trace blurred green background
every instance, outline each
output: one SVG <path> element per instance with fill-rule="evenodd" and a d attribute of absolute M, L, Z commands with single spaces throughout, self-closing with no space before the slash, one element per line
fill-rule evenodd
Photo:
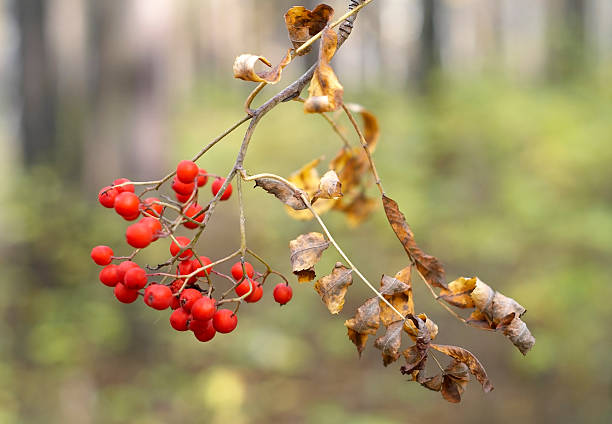
<path fill-rule="evenodd" d="M 238 330 L 203 344 L 168 327 L 168 311 L 155 312 L 141 303 L 121 305 L 97 279 L 98 268 L 88 257 L 92 245 L 108 244 L 125 254 L 125 221 L 96 203 L 96 192 L 115 178 L 146 179 L 163 176 L 178 160 L 189 157 L 243 115 L 242 104 L 253 84 L 231 79 L 233 57 L 246 51 L 278 61 L 288 45 L 281 14 L 295 2 L 254 0 L 188 1 L 3 0 L 0 4 L 0 215 L 0 423 L 391 423 L 448 422 L 603 423 L 612 420 L 611 306 L 612 225 L 612 4 L 607 0 L 572 1 L 376 0 L 360 14 L 353 35 L 333 61 L 347 101 L 361 103 L 378 116 L 383 134 L 374 157 L 388 194 L 398 201 L 424 249 L 442 259 L 450 279 L 475 275 L 527 307 L 525 319 L 538 342 L 525 358 L 503 337 L 463 326 L 441 309 L 415 280 L 416 307 L 440 324 L 439 343 L 459 344 L 478 355 L 496 388 L 486 396 L 473 381 L 457 406 L 401 377 L 398 363 L 385 368 L 371 341 L 359 360 L 342 324 L 371 293 L 355 280 L 341 315 L 331 317 L 310 284 L 294 285 L 294 299 L 283 309 L 274 304 L 269 287 L 260 303 L 241 306 Z M 320 154 L 331 160 L 341 143 L 322 118 L 304 114 L 300 104 L 287 102 L 265 116 L 253 138 L 246 163 L 248 172 L 273 172 L 285 176 Z M 373 282 L 404 267 L 408 261 L 379 208 L 368 222 L 353 230 L 337 212 L 324 216 L 335 236 L 352 259 Z M 315 223 L 292 221 L 273 197 L 249 186 L 245 192 L 248 244 L 279 270 L 290 275 L 288 242 L 300 233 L 317 230 Z M 239 245 L 236 198 L 220 205 L 200 243 L 200 252 L 218 259 Z M 199 164 L 211 172 L 226 174 L 241 142 L 242 127 L 204 156 Z M 259 96 L 264 100 L 302 72 L 314 58 L 308 56 L 289 65 L 279 86 L 269 87 Z M 157 263 L 167 255 L 167 242 L 161 241 L 142 256 L 142 263 Z M 328 272 L 339 257 L 330 248 L 317 268 L 319 277 Z M 340 16 L 346 1 L 330 1 Z"/>

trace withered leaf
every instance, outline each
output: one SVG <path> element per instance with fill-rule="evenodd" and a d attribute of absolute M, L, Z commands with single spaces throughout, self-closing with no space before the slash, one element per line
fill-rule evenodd
<path fill-rule="evenodd" d="M 411 283 L 411 267 L 409 266 L 396 273 L 395 278 L 384 275 L 381 280 L 381 289 L 380 291 L 384 298 L 388 300 L 403 316 L 414 313 L 414 307 Z M 380 317 L 384 325 L 388 326 L 400 318 L 394 310 L 381 300 L 380 303 Z"/>
<path fill-rule="evenodd" d="M 297 49 L 310 38 L 318 33 L 323 29 L 334 14 L 334 9 L 330 6 L 324 4 L 320 4 L 311 11 L 301 6 L 295 6 L 289 9 L 285 15 L 285 21 L 289 36 L 294 48 Z M 311 49 L 309 48 L 301 53 L 301 55 L 307 54 Z"/>
<path fill-rule="evenodd" d="M 403 325 L 403 320 L 399 320 L 387 326 L 387 330 L 384 335 L 376 339 L 374 346 L 382 351 L 383 363 L 385 367 L 398 359 L 400 355 L 399 351 L 401 344 L 401 337 Z"/>
<path fill-rule="evenodd" d="M 417 380 L 420 372 L 424 370 L 427 359 L 427 354 L 428 346 L 422 346 L 414 345 L 409 348 L 403 351 L 402 353 L 406 360 L 407 365 L 402 367 L 401 372 L 404 374 L 412 374 L 414 380 Z"/>
<path fill-rule="evenodd" d="M 341 189 L 341 183 L 335 171 L 333 170 L 328 170 L 323 176 L 320 180 L 318 189 L 314 195 L 311 203 L 314 203 L 316 199 L 337 199 L 343 196 Z"/>
<path fill-rule="evenodd" d="M 319 174 L 316 168 L 322 158 L 318 158 L 311 161 L 295 172 L 288 177 L 288 181 L 295 185 L 298 188 L 302 190 L 307 194 L 309 198 L 312 198 L 319 188 L 320 180 Z M 287 206 L 286 211 L 292 218 L 300 220 L 309 220 L 313 219 L 312 213 L 308 210 L 296 210 Z M 319 214 L 322 214 L 332 208 L 336 200 L 322 199 L 312 205 L 313 209 Z"/>
<path fill-rule="evenodd" d="M 273 67 L 269 60 L 262 56 L 247 54 L 243 54 L 237 57 L 233 65 L 233 70 L 234 78 L 256 82 L 265 82 L 269 84 L 274 84 L 280 81 L 283 68 L 287 66 L 291 61 L 291 52 L 290 49 L 278 65 L 266 71 L 260 72 L 255 71 L 255 66 L 259 61 L 269 67 Z"/>
<path fill-rule="evenodd" d="M 335 314 L 339 313 L 342 309 L 345 302 L 345 296 L 349 286 L 352 284 L 352 270 L 346 267 L 342 263 L 337 262 L 330 275 L 321 278 L 315 283 L 314 287 L 321 297 L 322 300 L 326 305 L 330 313 Z"/>
<path fill-rule="evenodd" d="M 416 341 L 419 337 L 423 337 L 426 333 L 429 340 L 434 340 L 438 333 L 438 327 L 433 320 L 429 319 L 426 314 L 422 313 L 417 316 L 421 321 L 417 321 L 419 327 L 411 320 L 405 320 L 404 330 L 409 334 L 412 339 Z"/>
<path fill-rule="evenodd" d="M 448 284 L 448 289 L 444 288 L 441 289 L 439 298 L 454 306 L 461 308 L 474 308 L 474 303 L 471 294 L 475 287 L 477 279 L 475 278 L 469 278 L 461 277 Z"/>
<path fill-rule="evenodd" d="M 382 198 L 385 211 L 388 220 L 393 230 L 402 244 L 405 250 L 416 266 L 418 270 L 431 285 L 441 288 L 447 288 L 444 279 L 444 270 L 442 265 L 436 257 L 425 254 L 416 244 L 413 233 L 406 221 L 405 217 L 394 200 L 383 194 Z"/>
<path fill-rule="evenodd" d="M 344 148 L 340 150 L 334 159 L 330 162 L 330 168 L 336 171 L 342 184 L 343 189 L 347 192 L 359 185 L 364 175 L 369 172 L 369 165 L 367 157 L 364 151 L 361 147 L 355 147 L 351 149 Z"/>
<path fill-rule="evenodd" d="M 441 394 L 446 400 L 452 403 L 459 403 L 461 400 L 461 395 L 464 391 L 469 381 L 468 367 L 463 363 L 455 360 L 449 366 L 445 368 L 444 372 L 443 381 L 441 387 Z"/>
<path fill-rule="evenodd" d="M 345 214 L 350 227 L 355 227 L 361 224 L 365 220 L 367 219 L 372 212 L 378 205 L 378 201 L 375 199 L 367 197 L 364 192 L 361 192 L 351 200 L 350 203 L 346 204 L 339 202 L 333 208 L 339 210 Z"/>
<path fill-rule="evenodd" d="M 308 91 L 309 95 L 304 104 L 304 111 L 307 113 L 317 113 L 334 111 L 340 107 L 342 103 L 343 89 L 329 63 L 335 53 L 337 45 L 337 34 L 333 29 L 326 27 L 323 31 L 321 39 L 321 45 L 319 53 L 318 65 L 312 78 Z"/>
<path fill-rule="evenodd" d="M 258 186 L 275 196 L 285 204 L 295 210 L 300 210 L 307 209 L 307 206 L 301 196 L 302 192 L 298 188 L 297 190 L 284 182 L 270 178 L 259 178 L 255 180 L 255 186 Z"/>
<path fill-rule="evenodd" d="M 369 299 L 357 309 L 354 317 L 345 321 L 344 325 L 348 328 L 348 337 L 356 345 L 360 357 L 370 334 L 376 334 L 376 332 L 379 327 L 379 317 L 380 311 L 378 299 L 375 297 Z"/>
<path fill-rule="evenodd" d="M 439 351 L 451 357 L 460 362 L 464 363 L 468 367 L 471 374 L 474 375 L 481 384 L 484 392 L 490 392 L 493 388 L 484 368 L 477 358 L 469 351 L 460 347 L 455 346 L 430 344 L 430 347 Z"/>
<path fill-rule="evenodd" d="M 350 104 L 345 104 L 350 111 L 357 113 L 361 115 L 363 121 L 364 127 L 362 132 L 366 141 L 368 148 L 368 150 L 372 153 L 375 149 L 380 135 L 380 131 L 378 121 L 374 114 L 370 112 L 361 105 L 352 103 L 348 103 Z"/>
<path fill-rule="evenodd" d="M 443 382 L 443 378 L 442 375 L 435 375 L 435 376 L 427 378 L 423 381 L 421 383 L 422 386 L 428 388 L 429 390 L 436 391 L 440 391 L 442 387 Z"/>
<path fill-rule="evenodd" d="M 297 239 L 291 240 L 289 244 L 290 252 L 290 256 L 293 272 L 298 278 L 298 282 L 305 282 L 313 280 L 315 276 L 314 266 L 321 258 L 323 251 L 328 248 L 330 242 L 326 240 L 322 234 L 315 232 L 300 235 Z"/>
<path fill-rule="evenodd" d="M 517 316 L 515 312 L 512 312 L 504 318 L 496 328 L 497 331 L 501 331 L 520 351 L 524 356 L 532 348 L 535 343 L 535 339 L 531 334 L 525 322 L 524 322 Z"/>

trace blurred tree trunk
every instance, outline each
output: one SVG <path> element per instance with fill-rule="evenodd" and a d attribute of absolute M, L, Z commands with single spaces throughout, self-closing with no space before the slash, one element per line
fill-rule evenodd
<path fill-rule="evenodd" d="M 428 93 L 431 87 L 429 81 L 432 71 L 438 67 L 440 63 L 440 53 L 439 42 L 436 31 L 436 16 L 439 10 L 440 5 L 437 0 L 422 0 L 423 22 L 420 40 L 419 54 L 415 71 L 415 79 L 418 91 L 424 94 Z"/>
<path fill-rule="evenodd" d="M 37 163 L 52 163 L 57 139 L 56 131 L 57 97 L 52 58 L 45 40 L 45 17 L 47 1 L 43 0 L 14 0 L 14 8 L 19 36 L 19 60 L 17 76 L 21 100 L 21 128 L 23 145 L 23 158 L 26 166 L 31 166 Z"/>

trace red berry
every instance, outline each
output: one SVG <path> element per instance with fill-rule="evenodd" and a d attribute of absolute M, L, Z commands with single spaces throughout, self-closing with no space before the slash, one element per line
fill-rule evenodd
<path fill-rule="evenodd" d="M 116 187 L 114 188 L 119 191 L 117 193 L 128 192 L 134 193 L 135 189 L 133 184 L 128 184 L 120 187 Z M 125 178 L 118 178 L 120 179 L 116 179 L 113 183 L 113 185 L 118 185 L 124 183 L 130 182 L 130 180 Z"/>
<path fill-rule="evenodd" d="M 119 282 L 123 282 L 124 277 L 126 272 L 133 267 L 138 267 L 138 264 L 134 262 L 125 260 L 127 261 L 125 261 L 120 263 L 117 269 L 117 274 Z"/>
<path fill-rule="evenodd" d="M 195 218 L 194 217 L 204 208 L 196 203 L 192 203 L 184 212 L 184 215 L 195 220 L 200 223 L 204 220 L 204 212 Z M 186 220 L 183 224 L 186 228 L 193 229 L 197 228 L 198 226 L 197 224 L 191 221 Z"/>
<path fill-rule="evenodd" d="M 180 203 L 185 203 L 192 197 L 189 195 L 184 195 L 177 193 L 175 193 L 175 196 Z"/>
<path fill-rule="evenodd" d="M 197 183 L 198 187 L 200 187 L 204 186 L 207 182 L 208 178 L 206 170 L 200 168 L 199 171 L 197 178 Z"/>
<path fill-rule="evenodd" d="M 149 306 L 155 309 L 159 310 L 163 310 L 168 308 L 172 302 L 172 292 L 170 288 L 164 285 L 155 283 L 150 285 L 145 289 L 144 298 L 144 302 Z"/>
<path fill-rule="evenodd" d="M 151 231 L 152 235 L 152 241 L 156 241 L 159 237 L 159 233 L 162 231 L 162 227 L 161 223 L 158 218 L 155 218 L 150 216 L 146 216 L 139 220 L 139 224 L 143 224 L 147 226 Z"/>
<path fill-rule="evenodd" d="M 179 244 L 173 241 L 170 246 L 170 252 L 173 257 L 177 255 L 182 247 L 186 246 L 192 241 L 188 238 L 183 236 L 178 236 L 180 237 L 176 237 L 176 240 Z M 191 257 L 193 253 L 191 249 L 188 249 L 179 255 L 181 259 L 185 259 Z"/>
<path fill-rule="evenodd" d="M 247 294 L 248 293 L 253 293 L 255 289 L 255 285 L 254 287 L 255 282 L 252 280 L 247 278 L 238 285 L 235 289 L 236 294 L 241 297 Z"/>
<path fill-rule="evenodd" d="M 173 296 L 171 301 L 170 308 L 173 310 L 179 309 L 180 307 L 180 302 L 178 297 L 174 296 Z"/>
<path fill-rule="evenodd" d="M 144 200 L 141 205 L 143 215 L 146 216 L 159 217 L 162 215 L 164 207 L 161 204 L 155 203 L 161 201 L 155 197 L 149 197 Z"/>
<path fill-rule="evenodd" d="M 170 284 L 170 288 L 173 294 L 177 293 L 178 291 L 182 289 L 184 284 L 184 280 L 182 279 L 176 279 Z"/>
<path fill-rule="evenodd" d="M 212 319 L 205 321 L 196 321 L 197 323 L 192 329 L 197 340 L 204 342 L 210 341 L 215 336 L 216 332 Z"/>
<path fill-rule="evenodd" d="M 211 187 L 213 195 L 216 196 L 219 191 L 226 180 L 223 178 L 216 178 Z M 226 188 L 222 195 L 220 196 L 220 200 L 224 201 L 225 200 L 229 199 L 232 193 L 232 187 L 231 183 L 229 183 Z"/>
<path fill-rule="evenodd" d="M 215 300 L 207 296 L 203 296 L 194 303 L 191 308 L 193 319 L 198 320 L 204 321 L 212 319 L 216 311 Z"/>
<path fill-rule="evenodd" d="M 195 258 L 191 260 L 192 266 L 192 271 L 196 271 L 195 270 L 204 266 L 210 265 L 212 262 L 209 257 L 204 256 L 200 256 L 199 259 Z M 199 277 L 205 277 L 205 275 L 209 275 L 210 271 L 214 268 L 210 267 L 197 273 L 196 276 Z"/>
<path fill-rule="evenodd" d="M 117 213 L 125 218 L 131 220 L 137 218 L 139 214 L 139 209 L 140 201 L 137 195 L 133 193 L 129 192 L 123 192 L 118 194 L 115 200 L 114 207 Z"/>
<path fill-rule="evenodd" d="M 243 277 L 242 265 L 241 262 L 237 262 L 232 266 L 231 271 L 232 276 L 238 281 Z M 248 262 L 244 261 L 244 268 L 248 277 L 252 278 L 254 274 L 254 269 L 252 265 Z"/>
<path fill-rule="evenodd" d="M 133 303 L 138 297 L 138 290 L 131 290 L 125 287 L 125 285 L 121 283 L 117 283 L 114 288 L 114 294 L 117 299 L 118 300 L 123 303 Z"/>
<path fill-rule="evenodd" d="M 114 287 L 120 281 L 118 275 L 118 266 L 113 264 L 109 264 L 100 271 L 99 276 L 100 281 L 107 286 Z"/>
<path fill-rule="evenodd" d="M 176 175 L 179 181 L 183 183 L 188 184 L 194 182 L 194 181 L 198 174 L 199 170 L 198 166 L 192 161 L 188 160 L 181 160 L 177 166 Z"/>
<path fill-rule="evenodd" d="M 181 308 L 180 308 L 173 311 L 170 316 L 169 320 L 171 325 L 175 330 L 180 331 L 185 331 L 189 328 L 190 320 L 190 314 Z"/>
<path fill-rule="evenodd" d="M 252 293 L 250 295 L 245 298 L 245 301 L 249 303 L 254 303 L 258 301 L 262 298 L 263 294 L 263 288 L 260 283 L 255 282 L 254 289 Z"/>
<path fill-rule="evenodd" d="M 189 288 L 182 291 L 180 297 L 180 303 L 182 308 L 190 313 L 192 307 L 194 303 L 202 297 L 202 294 L 196 289 Z"/>
<path fill-rule="evenodd" d="M 184 260 L 179 263 L 178 269 L 178 273 L 182 276 L 185 276 L 189 274 L 193 271 L 193 266 L 191 260 Z M 190 277 L 188 280 L 187 284 L 192 284 L 198 279 L 195 277 Z"/>
<path fill-rule="evenodd" d="M 221 333 L 229 333 L 235 329 L 237 325 L 237 317 L 231 310 L 227 309 L 222 309 L 217 311 L 214 315 L 212 320 L 215 330 Z"/>
<path fill-rule="evenodd" d="M 283 305 L 287 303 L 291 300 L 292 296 L 292 289 L 289 285 L 282 283 L 278 283 L 273 290 L 273 294 L 275 301 L 281 305 Z"/>
<path fill-rule="evenodd" d="M 184 183 L 179 180 L 175 177 L 173 181 L 172 188 L 177 194 L 180 194 L 188 196 L 191 195 L 195 188 L 195 184 L 194 182 L 188 183 Z"/>
<path fill-rule="evenodd" d="M 101 189 L 98 195 L 98 200 L 104 207 L 109 208 L 113 208 L 115 199 L 120 192 L 115 189 L 110 186 L 106 186 Z"/>
<path fill-rule="evenodd" d="M 100 245 L 93 248 L 90 255 L 94 262 L 99 265 L 106 265 L 110 264 L 113 254 L 113 250 L 108 246 Z"/>
<path fill-rule="evenodd" d="M 129 289 L 133 290 L 137 290 L 141 289 L 145 287 L 147 283 L 147 278 L 145 270 L 139 267 L 132 267 L 131 269 L 127 270 L 124 276 L 123 280 L 123 284 Z"/>
<path fill-rule="evenodd" d="M 135 248 L 144 248 L 148 246 L 153 240 L 153 234 L 150 227 L 146 224 L 142 223 L 137 223 L 131 225 L 127 227 L 126 232 L 126 240 L 129 245 Z"/>

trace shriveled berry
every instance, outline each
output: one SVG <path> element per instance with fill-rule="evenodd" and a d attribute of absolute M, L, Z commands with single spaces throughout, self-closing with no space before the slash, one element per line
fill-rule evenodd
<path fill-rule="evenodd" d="M 117 283 L 114 288 L 114 294 L 117 299 L 118 300 L 123 303 L 133 303 L 138 297 L 138 290 L 131 290 L 125 287 L 125 285 L 121 283 Z"/>
<path fill-rule="evenodd" d="M 180 237 L 176 237 L 176 241 L 180 244 L 178 244 L 173 240 L 170 246 L 170 252 L 172 256 L 176 256 L 182 248 L 188 245 L 192 241 L 188 238 L 183 236 L 178 236 Z M 191 257 L 193 253 L 191 249 L 188 249 L 179 255 L 181 259 L 185 259 Z"/>
<path fill-rule="evenodd" d="M 180 299 L 180 303 L 182 308 L 190 313 L 192 307 L 194 303 L 202 297 L 202 295 L 197 289 L 187 288 L 181 292 Z"/>
<path fill-rule="evenodd" d="M 170 305 L 172 301 L 173 296 L 170 288 L 164 285 L 155 283 L 150 285 L 145 289 L 144 298 L 144 302 L 149 306 L 153 308 L 158 310 L 162 310 L 167 309 Z"/>
<path fill-rule="evenodd" d="M 145 248 L 152 242 L 153 238 L 153 234 L 151 228 L 147 224 L 141 223 L 137 223 L 131 225 L 127 227 L 126 232 L 126 240 L 129 245 L 135 248 Z"/>
<path fill-rule="evenodd" d="M 211 186 L 212 193 L 215 197 L 223 185 L 225 181 L 225 178 L 218 178 L 214 180 Z M 232 193 L 232 186 L 230 182 L 220 197 L 220 200 L 224 201 L 225 200 L 229 199 Z"/>
<path fill-rule="evenodd" d="M 243 275 L 242 266 L 241 262 L 237 262 L 232 266 L 231 271 L 232 276 L 238 281 L 243 278 Z M 248 262 L 244 261 L 244 268 L 248 277 L 252 278 L 254 274 L 254 269 L 252 265 Z"/>
<path fill-rule="evenodd" d="M 134 193 L 135 189 L 133 184 L 126 184 L 126 185 L 114 188 L 120 193 L 125 192 L 129 192 Z M 113 183 L 113 186 L 122 184 L 130 182 L 130 180 L 125 178 L 118 178 L 120 179 L 116 179 Z"/>
<path fill-rule="evenodd" d="M 131 218 L 136 219 L 140 213 L 139 210 L 140 201 L 137 195 L 133 193 L 129 192 L 120 192 L 115 199 L 114 207 L 117 213 L 126 219 Z"/>
<path fill-rule="evenodd" d="M 190 318 L 190 314 L 181 308 L 178 308 L 171 313 L 169 320 L 171 325 L 175 330 L 180 331 L 187 331 L 189 327 Z"/>
<path fill-rule="evenodd" d="M 114 206 L 115 199 L 120 192 L 115 189 L 110 187 L 112 186 L 106 186 L 101 189 L 98 195 L 98 200 L 100 204 L 107 208 L 113 208 Z"/>
<path fill-rule="evenodd" d="M 132 267 L 131 269 L 127 270 L 124 276 L 123 280 L 123 284 L 129 289 L 133 290 L 137 290 L 141 289 L 145 287 L 147 283 L 147 278 L 145 270 L 139 267 Z"/>
<path fill-rule="evenodd" d="M 110 287 L 114 287 L 120 281 L 118 275 L 118 265 L 111 264 L 106 266 L 100 271 L 99 276 L 100 281 L 105 285 Z"/>
<path fill-rule="evenodd" d="M 212 320 L 215 330 L 221 333 L 229 333 L 235 329 L 237 325 L 237 317 L 231 310 L 227 309 L 222 309 L 217 311 L 214 315 Z"/>
<path fill-rule="evenodd" d="M 183 160 L 178 163 L 176 174 L 176 178 L 183 183 L 188 184 L 194 181 L 198 174 L 199 170 L 198 166 L 192 161 L 188 160 Z"/>
<path fill-rule="evenodd" d="M 292 296 L 292 287 L 284 283 L 279 283 L 274 287 L 273 294 L 275 301 L 281 305 L 283 305 L 287 303 L 291 300 Z"/>
<path fill-rule="evenodd" d="M 191 313 L 194 319 L 204 321 L 212 319 L 216 311 L 215 300 L 207 296 L 203 296 L 194 303 L 191 308 Z"/>
<path fill-rule="evenodd" d="M 197 178 L 197 183 L 198 187 L 200 187 L 204 186 L 207 182 L 208 178 L 206 170 L 200 168 L 199 171 Z"/>
<path fill-rule="evenodd" d="M 184 215 L 200 223 L 204 220 L 204 213 L 202 213 L 196 217 L 202 210 L 202 206 L 198 205 L 197 203 L 193 203 L 184 211 Z M 183 224 L 186 228 L 193 229 L 197 228 L 198 224 L 188 220 L 186 220 Z"/>
<path fill-rule="evenodd" d="M 100 246 L 95 246 L 92 250 L 90 255 L 94 262 L 99 265 L 107 265 L 111 262 L 113 254 L 113 250 L 109 246 L 103 245 L 98 245 Z"/>

